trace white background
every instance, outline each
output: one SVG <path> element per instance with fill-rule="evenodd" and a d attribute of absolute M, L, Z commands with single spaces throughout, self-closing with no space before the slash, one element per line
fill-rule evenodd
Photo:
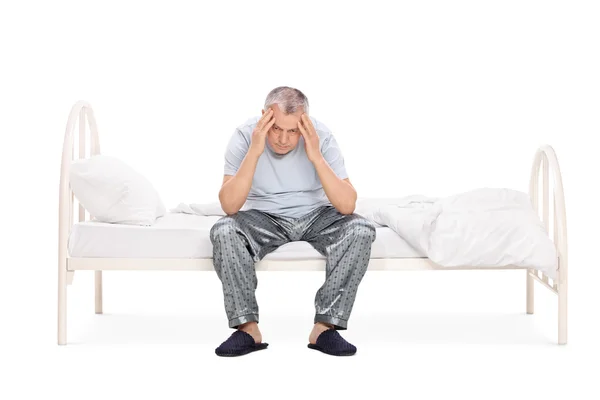
<path fill-rule="evenodd" d="M 0 4 L 0 115 L 3 230 L 0 329 L 2 379 L 0 399 L 56 397 L 62 399 L 133 398 L 320 398 L 351 395 L 396 398 L 596 398 L 598 343 L 598 169 L 595 142 L 599 132 L 600 80 L 600 14 L 596 1 L 324 2 L 309 1 L 169 2 L 6 1 Z M 442 196 L 484 186 L 527 190 L 531 162 L 538 145 L 552 144 L 558 155 L 566 191 L 569 244 L 569 344 L 557 346 L 557 298 L 536 283 L 536 314 L 525 315 L 525 275 L 524 271 L 369 272 L 363 281 L 345 337 L 359 347 L 356 357 L 339 359 L 306 349 L 312 319 L 314 294 L 324 277 L 321 273 L 260 273 L 258 296 L 261 309 L 261 326 L 268 350 L 237 359 L 221 359 L 212 352 L 228 335 L 218 277 L 210 272 L 109 272 L 104 274 L 104 315 L 93 314 L 93 273 L 78 272 L 68 291 L 68 346 L 56 346 L 57 222 L 60 159 L 67 114 L 77 99 L 91 102 L 98 122 L 102 152 L 122 158 L 152 180 L 167 206 L 215 200 L 221 182 L 224 146 L 236 126 L 260 112 L 266 93 L 280 84 L 299 88 L 310 98 L 311 114 L 331 128 L 345 155 L 347 169 L 360 197 L 380 197 L 419 194 Z"/>

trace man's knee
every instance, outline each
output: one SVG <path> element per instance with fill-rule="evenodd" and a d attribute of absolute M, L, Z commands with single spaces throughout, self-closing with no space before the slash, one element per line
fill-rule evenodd
<path fill-rule="evenodd" d="M 220 240 L 224 238 L 230 237 L 235 234 L 236 230 L 236 221 L 234 217 L 230 216 L 220 218 L 211 228 L 210 233 L 210 239 L 213 244 Z"/>
<path fill-rule="evenodd" d="M 371 243 L 373 243 L 376 238 L 376 229 L 372 222 L 362 216 L 356 215 L 352 215 L 349 228 L 353 237 L 362 239 Z"/>

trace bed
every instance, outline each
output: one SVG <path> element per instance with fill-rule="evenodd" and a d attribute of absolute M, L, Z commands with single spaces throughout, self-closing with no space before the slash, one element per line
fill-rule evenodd
<path fill-rule="evenodd" d="M 69 183 L 69 167 L 76 159 L 101 154 L 96 120 L 90 104 L 80 100 L 72 107 L 68 119 L 64 139 L 61 166 L 59 196 L 58 307 L 58 345 L 67 344 L 66 318 L 67 286 L 72 284 L 75 271 L 82 270 L 95 271 L 95 313 L 102 314 L 102 270 L 185 270 L 214 271 L 212 261 L 212 247 L 209 236 L 210 228 L 220 217 L 168 212 L 149 227 L 105 223 L 91 219 L 81 204 L 75 207 L 76 200 Z M 534 286 L 537 282 L 557 295 L 558 344 L 567 344 L 567 244 L 566 215 L 562 179 L 556 154 L 551 146 L 545 145 L 536 150 L 530 174 L 529 198 L 556 250 L 556 271 L 551 277 L 542 270 L 513 265 L 504 265 L 487 269 L 523 269 L 525 277 L 526 313 L 534 313 Z M 481 269 L 466 265 L 454 267 L 442 266 L 429 259 L 387 226 L 377 226 L 377 236 L 372 248 L 369 270 L 416 270 Z M 282 246 L 256 264 L 257 271 L 280 270 L 325 270 L 325 259 L 306 242 L 293 242 Z M 78 138 L 78 158 L 75 153 L 75 138 Z M 551 176 L 553 180 L 553 191 L 550 185 Z M 85 133 L 89 126 L 89 139 Z"/>

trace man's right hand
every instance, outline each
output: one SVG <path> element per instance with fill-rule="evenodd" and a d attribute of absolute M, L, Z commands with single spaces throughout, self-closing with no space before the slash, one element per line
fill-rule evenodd
<path fill-rule="evenodd" d="M 252 152 L 256 157 L 260 156 L 263 152 L 265 147 L 266 140 L 266 136 L 275 121 L 273 110 L 270 107 L 269 110 L 265 112 L 257 124 L 253 131 L 252 136 L 249 152 Z"/>

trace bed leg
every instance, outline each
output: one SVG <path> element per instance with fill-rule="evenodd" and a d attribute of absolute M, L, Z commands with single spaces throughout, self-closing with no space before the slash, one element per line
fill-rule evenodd
<path fill-rule="evenodd" d="M 567 344 L 567 286 L 566 282 L 558 284 L 558 344 Z"/>
<path fill-rule="evenodd" d="M 530 270 L 526 270 L 527 277 L 526 288 L 526 308 L 527 314 L 533 314 L 534 312 L 534 280 L 532 276 L 530 276 Z"/>
<path fill-rule="evenodd" d="M 66 345 L 66 333 L 67 328 L 66 321 L 67 303 L 66 305 L 67 293 L 67 279 L 66 260 L 61 260 L 59 263 L 58 290 L 58 308 L 57 335 L 58 345 Z"/>
<path fill-rule="evenodd" d="M 97 270 L 96 272 L 95 270 L 95 313 L 97 314 L 101 314 L 103 313 L 102 308 L 102 272 L 101 270 Z"/>

